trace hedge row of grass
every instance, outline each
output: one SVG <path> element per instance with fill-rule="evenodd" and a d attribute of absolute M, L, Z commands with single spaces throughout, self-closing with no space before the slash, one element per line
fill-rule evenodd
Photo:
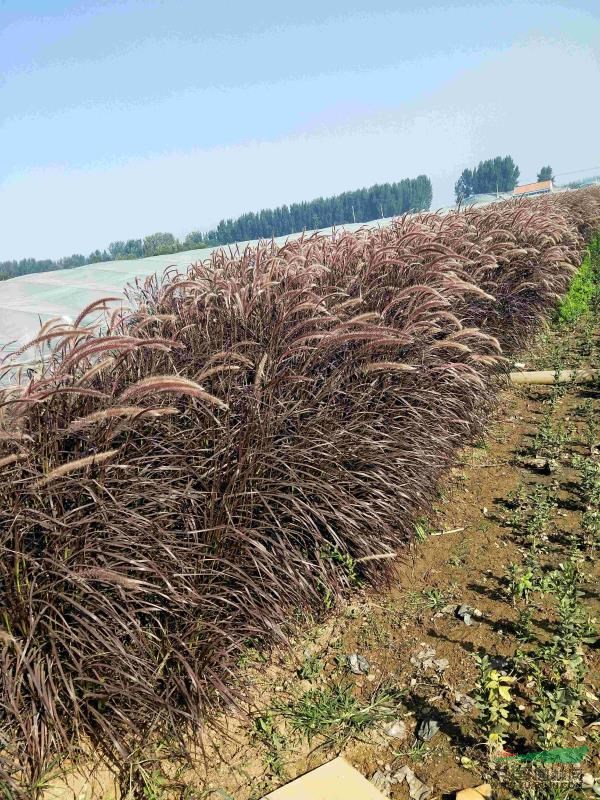
<path fill-rule="evenodd" d="M 132 287 L 132 310 L 109 313 L 100 327 L 90 323 L 96 308 L 85 308 L 73 326 L 49 322 L 31 346 L 45 352 L 44 373 L 21 380 L 14 358 L 4 366 L 18 381 L 0 394 L 0 782 L 15 798 L 34 798 L 49 764 L 91 747 L 129 777 L 137 753 L 153 738 L 182 745 L 225 702 L 235 704 L 235 667 L 249 642 L 286 643 L 291 623 L 321 612 L 359 576 L 383 587 L 414 533 L 414 521 L 430 507 L 440 477 L 453 463 L 462 447 L 478 438 L 503 382 L 509 353 L 522 346 L 552 313 L 581 262 L 589 230 L 600 230 L 600 190 L 584 190 L 554 197 L 497 204 L 486 209 L 400 218 L 387 228 L 303 239 L 279 248 L 267 243 L 236 256 L 221 251 L 182 274 L 171 273 Z"/>

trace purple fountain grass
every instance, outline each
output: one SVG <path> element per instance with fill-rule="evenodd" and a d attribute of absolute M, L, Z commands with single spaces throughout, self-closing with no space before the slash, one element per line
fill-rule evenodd
<path fill-rule="evenodd" d="M 539 200 L 502 203 L 485 210 L 404 217 L 381 229 L 307 237 L 278 248 L 270 242 L 237 254 L 221 251 L 184 273 L 148 279 L 131 288 L 132 310 L 113 312 L 99 326 L 83 324 L 103 303 L 84 309 L 73 327 L 46 327 L 36 344 L 51 349 L 43 374 L 0 393 L 0 596 L 3 608 L 0 695 L 3 745 L 0 754 L 0 779 L 17 797 L 31 797 L 49 762 L 87 743 L 123 769 L 148 736 L 176 739 L 205 720 L 211 706 L 235 701 L 235 664 L 249 641 L 284 642 L 296 615 L 323 610 L 323 596 L 341 596 L 350 578 L 332 551 L 353 558 L 365 581 L 384 586 L 393 571 L 393 558 L 412 538 L 415 518 L 430 506 L 439 479 L 463 447 L 481 433 L 507 365 L 503 351 L 522 346 L 551 310 L 580 260 L 586 234 L 600 223 L 600 193 L 587 190 Z"/>

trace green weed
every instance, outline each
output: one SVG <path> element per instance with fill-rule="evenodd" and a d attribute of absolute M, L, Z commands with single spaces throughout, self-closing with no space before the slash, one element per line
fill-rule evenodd
<path fill-rule="evenodd" d="M 361 703 L 354 694 L 350 683 L 337 682 L 322 688 L 312 689 L 302 694 L 298 699 L 277 708 L 278 714 L 285 719 L 292 732 L 306 738 L 309 742 L 318 736 L 323 736 L 327 741 L 338 745 L 361 732 L 374 723 L 394 718 L 397 714 L 400 695 L 398 691 L 390 688 L 379 688 L 367 703 Z"/>
<path fill-rule="evenodd" d="M 598 294 L 600 283 L 600 258 L 599 254 L 600 244 L 600 236 L 596 236 L 590 245 L 590 249 L 579 270 L 572 280 L 567 293 L 557 308 L 556 321 L 560 324 L 572 324 L 592 308 Z"/>
<path fill-rule="evenodd" d="M 279 729 L 273 712 L 270 710 L 255 718 L 254 723 L 254 738 L 261 743 L 265 749 L 265 765 L 269 773 L 281 778 L 284 776 L 284 769 L 283 754 L 286 744 L 286 739 Z"/>
<path fill-rule="evenodd" d="M 422 591 L 425 606 L 433 610 L 439 610 L 447 604 L 449 600 L 449 595 L 436 588 L 431 588 Z"/>
<path fill-rule="evenodd" d="M 319 675 L 322 671 L 325 663 L 315 654 L 306 656 L 302 664 L 297 671 L 298 676 L 302 679 L 311 680 Z"/>

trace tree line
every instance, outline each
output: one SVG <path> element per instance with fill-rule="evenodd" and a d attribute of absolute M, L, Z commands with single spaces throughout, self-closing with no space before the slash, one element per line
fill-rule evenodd
<path fill-rule="evenodd" d="M 305 230 L 319 229 L 352 222 L 362 223 L 385 217 L 395 216 L 411 211 L 429 210 L 432 199 L 432 188 L 430 179 L 423 174 L 414 179 L 405 179 L 396 183 L 377 184 L 368 188 L 347 192 L 327 198 L 318 198 L 312 201 L 293 204 L 242 215 L 236 219 L 222 220 L 214 231 L 209 231 L 204 240 L 208 245 L 225 244 L 254 239 L 275 237 Z"/>
<path fill-rule="evenodd" d="M 517 184 L 519 176 L 519 169 L 511 156 L 497 157 L 483 161 L 472 169 L 464 169 L 455 185 L 455 195 L 458 204 L 472 195 L 501 192 L 512 192 Z"/>
<path fill-rule="evenodd" d="M 328 197 L 245 214 L 235 219 L 221 220 L 216 228 L 205 233 L 193 231 L 180 241 L 172 233 L 158 232 L 139 239 L 112 242 L 107 249 L 94 251 L 87 256 L 76 254 L 56 260 L 27 258 L 0 262 L 0 280 L 27 274 L 72 268 L 107 261 L 133 259 L 229 244 L 240 241 L 281 236 L 298 232 L 355 222 L 367 222 L 378 218 L 394 216 L 413 211 L 429 210 L 432 199 L 432 186 L 429 177 L 421 175 L 414 179 L 404 179 L 395 183 L 385 183 Z"/>
<path fill-rule="evenodd" d="M 480 162 L 477 167 L 464 169 L 455 185 L 455 194 L 457 203 L 461 203 L 473 195 L 482 194 L 494 194 L 498 192 L 512 192 L 517 185 L 520 172 L 518 167 L 511 156 L 498 156 Z M 537 182 L 555 180 L 552 168 L 549 164 L 541 168 L 537 175 Z"/>

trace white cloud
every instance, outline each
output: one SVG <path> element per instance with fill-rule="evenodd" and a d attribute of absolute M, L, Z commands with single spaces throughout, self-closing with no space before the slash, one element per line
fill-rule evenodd
<path fill-rule="evenodd" d="M 434 207 L 451 202 L 453 182 L 462 169 L 486 157 L 511 153 L 520 166 L 523 180 L 532 177 L 542 164 L 551 163 L 556 173 L 600 163 L 596 132 L 600 126 L 600 107 L 592 99 L 591 87 L 600 85 L 600 67 L 597 50 L 549 40 L 531 40 L 497 54 L 478 69 L 465 73 L 416 103 L 381 113 L 350 119 L 344 124 L 271 141 L 255 141 L 228 147 L 173 153 L 113 166 L 74 170 L 50 168 L 15 176 L 3 184 L 0 202 L 2 225 L 2 258 L 27 255 L 56 257 L 107 245 L 110 240 L 142 236 L 155 230 L 169 230 L 177 234 L 212 225 L 222 217 L 380 182 L 428 173 L 434 183 Z"/>

